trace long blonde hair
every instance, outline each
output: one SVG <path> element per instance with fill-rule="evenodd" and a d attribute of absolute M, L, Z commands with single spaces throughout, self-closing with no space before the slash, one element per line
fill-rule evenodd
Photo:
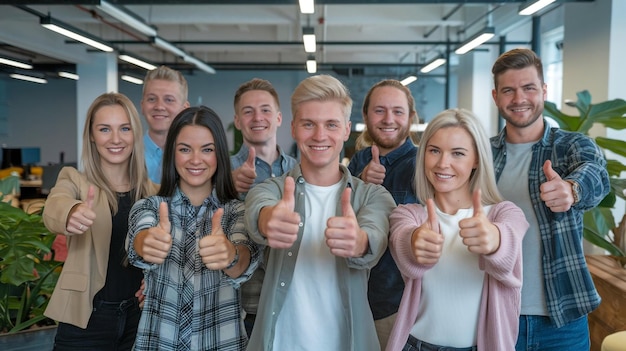
<path fill-rule="evenodd" d="M 489 205 L 504 201 L 498 189 L 495 178 L 491 148 L 488 137 L 477 118 L 471 111 L 464 109 L 449 109 L 443 111 L 436 116 L 428 125 L 422 136 L 419 147 L 416 165 L 415 180 L 415 184 L 416 194 L 421 203 L 425 204 L 427 199 L 434 198 L 435 192 L 434 188 L 427 178 L 424 162 L 427 144 L 433 135 L 440 129 L 451 127 L 458 127 L 467 131 L 472 138 L 477 153 L 478 165 L 471 175 L 469 180 L 471 192 L 480 187 L 482 194 L 482 204 Z"/>
<path fill-rule="evenodd" d="M 81 161 L 87 180 L 102 190 L 106 195 L 110 207 L 113 215 L 117 212 L 117 196 L 116 192 L 112 190 L 112 185 L 101 170 L 101 157 L 92 139 L 92 128 L 95 115 L 101 107 L 118 105 L 123 108 L 127 115 L 131 126 L 134 140 L 133 147 L 128 166 L 131 189 L 135 189 L 132 195 L 132 200 L 135 201 L 151 194 L 151 190 L 152 184 L 149 180 L 145 163 L 144 152 L 144 148 L 142 140 L 142 127 L 137 110 L 132 102 L 124 95 L 117 93 L 106 93 L 97 97 L 92 103 L 88 110 L 83 132 L 83 147 Z"/>

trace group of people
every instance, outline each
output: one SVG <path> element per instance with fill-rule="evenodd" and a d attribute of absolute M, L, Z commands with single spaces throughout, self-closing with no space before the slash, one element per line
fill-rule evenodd
<path fill-rule="evenodd" d="M 610 188 L 604 155 L 590 138 L 550 127 L 542 117 L 546 92 L 541 61 L 530 49 L 515 49 L 500 55 L 493 67 L 493 99 L 506 124 L 500 134 L 489 139 L 475 115 L 466 109 L 448 109 L 433 117 L 416 146 L 410 136 L 410 125 L 418 120 L 411 91 L 394 79 L 380 81 L 367 92 L 362 110 L 366 128 L 359 138 L 360 149 L 345 168 L 339 161 L 351 130 L 352 99 L 345 85 L 330 75 L 315 75 L 301 81 L 291 96 L 291 134 L 300 156 L 297 161 L 278 146 L 276 132 L 283 120 L 277 93 L 268 81 L 256 78 L 241 85 L 234 95 L 234 123 L 245 141 L 236 154 L 229 156 L 224 128 L 216 112 L 205 106 L 189 107 L 186 79 L 178 72 L 163 66 L 147 73 L 140 108 L 150 127 L 143 137 L 138 112 L 127 97 L 113 92 L 100 95 L 89 109 L 83 132 L 82 171 L 64 167 L 44 206 L 44 222 L 50 230 L 67 235 L 68 257 L 45 315 L 59 321 L 54 350 L 487 350 L 589 350 L 587 316 L 600 302 L 582 253 L 582 213 L 600 202 Z"/>

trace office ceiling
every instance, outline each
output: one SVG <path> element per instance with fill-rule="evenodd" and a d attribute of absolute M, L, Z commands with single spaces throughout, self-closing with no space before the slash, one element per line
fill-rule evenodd
<path fill-rule="evenodd" d="M 158 36 L 177 46 L 189 54 L 205 62 L 217 70 L 268 69 L 294 69 L 303 70 L 308 54 L 304 52 L 301 36 L 303 26 L 314 27 L 317 38 L 317 50 L 315 54 L 319 69 L 336 69 L 381 66 L 405 66 L 414 69 L 467 38 L 487 25 L 495 26 L 496 36 L 492 42 L 531 20 L 527 17 L 516 14 L 522 1 L 435 1 L 400 0 L 374 1 L 330 0 L 316 1 L 315 13 L 311 15 L 300 14 L 297 0 L 233 0 L 227 1 L 193 0 L 147 1 L 143 0 L 112 0 L 108 2 L 122 7 L 157 29 Z M 71 69 L 75 64 L 89 60 L 89 53 L 94 51 L 83 44 L 74 42 L 44 28 L 39 24 L 40 18 L 47 15 L 111 43 L 120 51 L 125 51 L 157 64 L 164 64 L 183 70 L 194 71 L 194 66 L 176 56 L 153 45 L 150 38 L 98 9 L 99 0 L 38 1 L 14 1 L 0 0 L 0 55 L 7 56 L 32 62 L 36 69 L 49 74 L 61 68 Z M 120 62 L 120 70 L 138 70 L 133 66 Z M 528 44 L 530 33 L 527 38 L 505 38 Z M 561 6 L 562 1 L 551 5 L 545 11 Z"/>

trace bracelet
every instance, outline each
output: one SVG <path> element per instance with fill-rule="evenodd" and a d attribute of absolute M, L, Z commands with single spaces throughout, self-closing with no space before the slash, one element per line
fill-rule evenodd
<path fill-rule="evenodd" d="M 238 263 L 240 255 L 239 257 L 239 254 L 238 245 L 237 245 L 233 243 L 235 248 L 235 255 L 233 260 L 229 265 L 224 268 L 224 270 L 227 270 L 232 268 Z"/>

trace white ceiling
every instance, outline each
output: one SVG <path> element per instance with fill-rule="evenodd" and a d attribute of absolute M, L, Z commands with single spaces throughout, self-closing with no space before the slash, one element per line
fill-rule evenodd
<path fill-rule="evenodd" d="M 227 5 L 221 4 L 185 4 L 143 5 L 131 4 L 124 7 L 156 28 L 160 37 L 172 43 L 218 70 L 227 69 L 302 69 L 307 56 L 301 42 L 302 27 L 309 25 L 315 28 L 318 44 L 315 56 L 319 65 L 336 66 L 382 65 L 411 66 L 422 64 L 446 50 L 446 41 L 452 50 L 460 42 L 488 24 L 496 28 L 495 43 L 502 34 L 509 41 L 530 42 L 530 33 L 521 36 L 512 34 L 521 24 L 528 24 L 531 18 L 516 14 L 521 1 L 503 1 L 499 3 L 480 3 L 463 1 L 459 4 L 442 1 L 412 1 L 387 1 L 383 4 L 338 4 L 316 5 L 314 15 L 301 15 L 296 0 L 263 3 Z M 38 17 L 48 15 L 110 42 L 117 48 L 140 56 L 156 64 L 165 64 L 179 68 L 189 66 L 179 58 L 150 44 L 150 38 L 113 18 L 94 5 L 35 5 L 0 5 L 0 54 L 31 61 L 41 67 L 66 63 L 75 64 L 89 60 L 89 49 L 83 44 L 69 42 L 63 37 L 40 26 Z M 39 1 L 39 3 L 75 3 L 81 1 Z"/>

